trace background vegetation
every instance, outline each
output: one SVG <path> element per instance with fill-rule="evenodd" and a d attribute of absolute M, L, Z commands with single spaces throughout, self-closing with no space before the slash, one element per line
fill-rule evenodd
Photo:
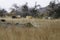
<path fill-rule="evenodd" d="M 53 1 L 51 1 L 48 6 L 44 7 L 42 7 L 38 4 L 36 3 L 38 2 L 35 2 L 35 6 L 30 8 L 28 7 L 28 3 L 26 2 L 27 3 L 21 6 L 17 6 L 17 4 L 13 4 L 13 7 L 9 8 L 11 9 L 11 12 L 8 13 L 5 9 L 1 9 L 0 12 L 0 16 L 10 15 L 11 16 L 15 16 L 20 15 L 22 17 L 31 16 L 35 18 L 38 17 L 36 18 L 41 18 L 45 17 L 45 18 L 49 17 L 56 18 L 60 18 L 60 3 L 56 3 L 55 0 Z"/>

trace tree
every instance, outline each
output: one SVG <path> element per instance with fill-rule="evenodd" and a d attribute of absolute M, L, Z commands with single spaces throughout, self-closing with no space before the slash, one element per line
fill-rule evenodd
<path fill-rule="evenodd" d="M 28 10 L 28 8 L 27 3 L 28 5 L 27 1 L 26 4 L 22 6 L 23 17 L 25 17 L 29 15 Z"/>
<path fill-rule="evenodd" d="M 49 10 L 48 8 L 49 14 L 48 16 L 52 16 L 54 14 L 55 10 L 55 5 L 56 5 L 54 0 L 53 2 L 51 1 L 49 5 L 49 9 L 50 8 Z"/>
<path fill-rule="evenodd" d="M 5 9 L 1 9 L 3 10 L 0 10 L 0 16 L 2 17 L 6 15 L 7 11 Z"/>
<path fill-rule="evenodd" d="M 39 7 L 40 9 L 40 5 L 37 5 L 37 2 L 35 2 L 35 6 L 32 8 L 33 9 L 29 11 L 31 12 L 33 17 L 38 17 L 40 15 L 38 13 L 40 12 L 37 10 L 40 10 L 36 8 Z"/>
<path fill-rule="evenodd" d="M 55 12 L 55 18 L 60 18 L 60 6 L 57 5 L 57 9 L 55 10 L 56 14 Z"/>

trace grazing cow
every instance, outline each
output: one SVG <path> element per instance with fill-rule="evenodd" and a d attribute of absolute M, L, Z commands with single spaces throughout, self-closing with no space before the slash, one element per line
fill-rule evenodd
<path fill-rule="evenodd" d="M 1 19 L 1 22 L 5 22 L 6 20 L 5 19 Z"/>

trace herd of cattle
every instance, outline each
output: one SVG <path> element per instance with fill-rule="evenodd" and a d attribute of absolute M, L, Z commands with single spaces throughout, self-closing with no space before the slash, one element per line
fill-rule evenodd
<path fill-rule="evenodd" d="M 13 21 L 9 22 L 6 22 L 8 21 L 4 19 L 0 19 L 0 26 L 7 27 L 11 26 L 10 27 L 14 26 L 19 27 L 30 27 L 28 26 L 33 27 L 33 25 L 29 22 L 25 23 L 21 23 L 19 22 L 13 23 Z"/>

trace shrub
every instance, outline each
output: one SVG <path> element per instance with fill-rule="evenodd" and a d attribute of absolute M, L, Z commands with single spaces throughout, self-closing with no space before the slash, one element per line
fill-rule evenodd
<path fill-rule="evenodd" d="M 30 23 L 26 23 L 26 27 L 33 27 L 33 25 L 29 22 Z"/>

